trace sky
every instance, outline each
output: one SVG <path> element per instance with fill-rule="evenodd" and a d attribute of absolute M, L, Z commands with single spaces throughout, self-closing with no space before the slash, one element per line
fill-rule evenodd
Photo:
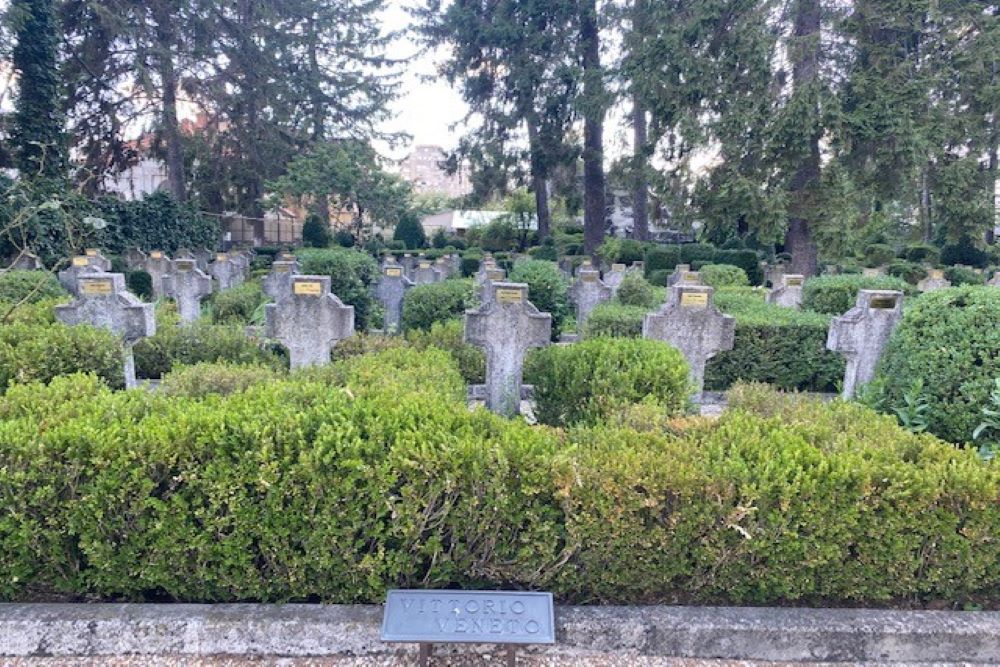
<path fill-rule="evenodd" d="M 447 82 L 436 76 L 435 63 L 441 60 L 441 54 L 423 53 L 405 65 L 400 96 L 392 105 L 396 117 L 385 125 L 386 130 L 405 132 L 413 136 L 409 146 L 428 144 L 440 146 L 446 150 L 456 148 L 460 131 L 452 131 L 450 127 L 464 118 L 467 108 L 458 92 L 450 87 Z M 412 21 L 404 9 L 412 4 L 412 0 L 389 0 L 389 7 L 384 16 L 386 30 L 402 30 Z M 389 55 L 396 57 L 407 57 L 416 54 L 420 50 L 410 39 L 401 38 Z M 409 147 L 394 149 L 384 149 L 391 157 L 401 158 L 409 151 Z M 421 79 L 428 75 L 435 77 L 430 82 Z"/>

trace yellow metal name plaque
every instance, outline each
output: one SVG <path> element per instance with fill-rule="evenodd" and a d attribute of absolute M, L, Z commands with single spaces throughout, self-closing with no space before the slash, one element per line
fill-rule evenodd
<path fill-rule="evenodd" d="M 80 289 L 81 294 L 88 296 L 98 296 L 109 295 L 113 293 L 113 288 L 112 281 L 107 279 L 100 280 L 81 280 Z"/>
<path fill-rule="evenodd" d="M 496 291 L 497 301 L 501 303 L 508 303 L 512 304 L 517 303 L 523 303 L 523 297 L 521 289 L 505 288 L 501 288 Z"/>
<path fill-rule="evenodd" d="M 882 309 L 893 310 L 896 306 L 896 298 L 891 296 L 887 297 L 874 297 L 870 299 L 869 306 L 870 308 L 884 310 Z"/>
<path fill-rule="evenodd" d="M 402 277 L 402 268 L 388 268 L 384 270 L 387 277 Z"/>
<path fill-rule="evenodd" d="M 696 272 L 685 272 L 682 277 L 682 281 L 686 283 L 698 283 L 700 280 L 700 275 Z"/>
<path fill-rule="evenodd" d="M 703 292 L 689 292 L 681 294 L 680 304 L 682 307 L 697 308 L 706 308 L 708 305 L 708 294 Z"/>
<path fill-rule="evenodd" d="M 89 265 L 89 259 L 85 256 L 77 256 L 72 259 L 72 266 L 79 267 L 84 267 Z"/>
<path fill-rule="evenodd" d="M 303 281 L 294 283 L 293 291 L 295 295 L 316 296 L 320 296 L 322 293 L 322 284 L 318 281 Z"/>

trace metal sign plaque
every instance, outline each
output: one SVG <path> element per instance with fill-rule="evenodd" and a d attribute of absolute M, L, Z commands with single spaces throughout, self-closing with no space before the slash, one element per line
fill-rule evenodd
<path fill-rule="evenodd" d="M 431 268 L 431 265 L 429 261 L 421 261 L 419 264 L 419 268 L 422 269 L 427 269 Z"/>
<path fill-rule="evenodd" d="M 150 254 L 150 258 L 158 260 L 163 258 L 163 253 L 160 251 L 152 251 Z"/>
<path fill-rule="evenodd" d="M 944 277 L 944 271 L 940 269 L 934 269 L 930 271 L 930 278 L 934 280 L 942 280 Z"/>
<path fill-rule="evenodd" d="M 687 272 L 683 274 L 682 281 L 686 283 L 698 283 L 700 280 L 700 274 L 696 272 Z"/>
<path fill-rule="evenodd" d="M 381 641 L 392 642 L 529 644 L 555 644 L 553 601 L 551 593 L 475 591 L 390 590 L 387 594 L 381 631 Z"/>
<path fill-rule="evenodd" d="M 499 303 L 510 303 L 514 304 L 523 302 L 522 292 L 520 289 L 508 288 L 501 288 L 496 290 L 496 298 Z"/>
<path fill-rule="evenodd" d="M 175 261 L 175 266 L 178 271 L 184 272 L 188 272 L 192 271 L 195 267 L 195 260 L 187 260 L 181 259 Z"/>
<path fill-rule="evenodd" d="M 322 284 L 317 281 L 298 281 L 294 283 L 293 292 L 295 295 L 320 296 L 322 292 Z"/>
<path fill-rule="evenodd" d="M 791 287 L 795 287 L 802 286 L 803 282 L 802 278 L 787 278 L 786 281 L 786 285 Z"/>
<path fill-rule="evenodd" d="M 276 273 L 289 273 L 290 271 L 290 267 L 286 265 L 278 265 L 274 267 L 275 274 Z"/>
<path fill-rule="evenodd" d="M 89 266 L 89 261 L 88 257 L 84 256 L 77 256 L 72 259 L 72 266 L 79 267 Z"/>
<path fill-rule="evenodd" d="M 389 268 L 385 269 L 385 275 L 388 277 L 402 277 L 402 269 L 393 267 L 394 268 Z"/>
<path fill-rule="evenodd" d="M 592 272 L 583 272 L 581 275 L 582 282 L 591 283 L 597 282 L 597 277 L 596 273 Z"/>
<path fill-rule="evenodd" d="M 98 254 L 98 250 L 94 249 L 86 249 L 84 254 L 88 257 L 96 257 Z"/>
<path fill-rule="evenodd" d="M 218 253 L 216 256 L 216 261 L 219 262 L 224 262 L 228 260 L 228 255 L 224 253 Z"/>
<path fill-rule="evenodd" d="M 887 297 L 872 297 L 869 302 L 869 307 L 873 309 L 888 310 L 896 309 L 896 298 L 891 296 Z"/>
<path fill-rule="evenodd" d="M 622 263 L 614 263 L 611 267 L 612 272 L 624 272 L 626 269 L 626 265 Z"/>
<path fill-rule="evenodd" d="M 113 288 L 112 281 L 107 279 L 99 280 L 81 280 L 80 285 L 80 293 L 87 296 L 101 296 L 113 294 Z"/>
<path fill-rule="evenodd" d="M 707 308 L 708 304 L 708 294 L 703 292 L 686 292 L 681 295 L 680 304 L 682 307 L 701 308 Z"/>
<path fill-rule="evenodd" d="M 500 281 L 504 280 L 505 276 L 504 272 L 501 270 L 489 270 L 487 273 L 487 280 L 492 281 Z"/>

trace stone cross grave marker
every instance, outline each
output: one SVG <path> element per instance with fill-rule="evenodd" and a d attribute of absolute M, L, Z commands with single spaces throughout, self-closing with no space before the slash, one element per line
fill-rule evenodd
<path fill-rule="evenodd" d="M 600 273 L 595 269 L 581 270 L 577 273 L 577 279 L 570 290 L 570 295 L 576 307 L 576 314 L 577 330 L 582 331 L 591 311 L 599 304 L 610 300 L 613 294 L 612 289 L 600 280 Z"/>
<path fill-rule="evenodd" d="M 603 280 L 604 284 L 608 286 L 612 291 L 612 296 L 616 295 L 619 288 L 627 272 L 626 264 L 621 263 L 613 263 L 609 271 L 605 273 Z"/>
<path fill-rule="evenodd" d="M 885 275 L 885 269 L 880 267 L 876 268 L 863 268 L 862 273 L 863 277 L 879 277 Z"/>
<path fill-rule="evenodd" d="M 804 275 L 800 274 L 782 274 L 780 286 L 770 291 L 767 296 L 766 302 L 788 308 L 800 309 L 802 304 L 803 292 L 803 287 L 805 279 Z"/>
<path fill-rule="evenodd" d="M 422 285 L 436 283 L 441 279 L 441 275 L 438 269 L 436 269 L 430 261 L 425 258 L 421 258 L 417 264 L 413 271 L 413 282 L 417 285 Z"/>
<path fill-rule="evenodd" d="M 414 274 L 418 261 L 418 259 L 409 253 L 404 253 L 403 257 L 401 258 L 399 262 L 404 268 L 404 273 L 411 281 L 414 280 Z"/>
<path fill-rule="evenodd" d="M 154 298 L 159 299 L 165 297 L 164 289 L 165 281 L 172 269 L 172 264 L 170 258 L 163 252 L 159 250 L 153 250 L 149 254 L 144 267 L 145 271 L 150 274 Z"/>
<path fill-rule="evenodd" d="M 489 410 L 505 416 L 514 416 L 520 412 L 521 388 L 524 356 L 529 349 L 549 345 L 552 331 L 552 316 L 547 313 L 540 313 L 536 307 L 528 301 L 528 285 L 521 283 L 492 282 L 487 285 L 491 292 L 491 298 L 478 309 L 467 311 L 465 318 L 465 341 L 484 349 L 486 356 L 486 405 Z"/>
<path fill-rule="evenodd" d="M 944 271 L 940 269 L 931 269 L 928 273 L 927 277 L 918 282 L 917 287 L 920 292 L 927 292 L 944 288 L 951 287 L 951 283 L 944 276 Z"/>
<path fill-rule="evenodd" d="M 276 302 L 283 300 L 291 295 L 294 278 L 301 270 L 297 261 L 277 260 L 272 263 L 271 270 L 269 274 L 262 279 L 262 292 Z"/>
<path fill-rule="evenodd" d="M 704 374 L 706 362 L 720 352 L 733 349 L 734 342 L 735 319 L 718 311 L 713 304 L 714 288 L 700 285 L 690 285 L 681 283 L 671 288 L 667 301 L 658 312 L 645 314 L 643 325 L 643 337 L 668 343 L 680 351 L 689 364 L 689 375 L 695 400 L 700 400 L 704 387 Z"/>
<path fill-rule="evenodd" d="M 394 263 L 388 263 L 383 266 L 381 277 L 377 287 L 377 296 L 384 309 L 384 329 L 386 333 L 394 333 L 400 330 L 403 303 L 406 291 L 415 285 L 412 280 L 406 277 L 402 266 Z"/>
<path fill-rule="evenodd" d="M 24 250 L 17 254 L 7 258 L 0 267 L 0 273 L 7 270 L 31 271 L 38 270 L 44 270 L 44 264 L 38 256 L 27 250 Z"/>
<path fill-rule="evenodd" d="M 79 275 L 79 294 L 70 304 L 55 306 L 55 316 L 62 322 L 69 325 L 88 324 L 97 327 L 107 329 L 123 340 L 125 386 L 129 388 L 136 386 L 135 369 L 132 346 L 141 339 L 155 334 L 154 305 L 140 302 L 137 297 L 126 290 L 124 274 L 99 272 Z"/>
<path fill-rule="evenodd" d="M 445 255 L 437 259 L 434 263 L 434 267 L 439 276 L 438 280 L 445 280 L 451 277 L 452 273 L 452 266 L 449 260 Z"/>
<path fill-rule="evenodd" d="M 489 303 L 493 296 L 492 284 L 502 282 L 506 280 L 506 273 L 503 269 L 495 268 L 489 268 L 485 271 L 483 281 L 480 288 L 480 303 L 483 304 Z"/>
<path fill-rule="evenodd" d="M 833 319 L 828 332 L 827 349 L 843 354 L 847 361 L 843 387 L 843 398 L 852 398 L 859 387 L 873 380 L 876 366 L 894 329 L 902 317 L 903 293 L 895 290 L 860 290 L 855 307 L 843 315 Z"/>
<path fill-rule="evenodd" d="M 265 307 L 266 323 L 266 335 L 280 342 L 289 350 L 291 369 L 329 364 L 332 347 L 338 342 L 351 336 L 354 331 L 354 308 L 343 304 L 339 298 L 330 292 L 331 280 L 329 276 L 307 275 L 298 275 L 293 278 L 291 295 L 275 304 L 269 304 Z"/>
<path fill-rule="evenodd" d="M 102 272 L 98 268 L 91 263 L 90 258 L 84 255 L 71 257 L 69 266 L 65 269 L 58 272 L 58 280 L 63 287 L 68 292 L 74 296 L 78 296 L 78 286 L 79 278 L 84 275 Z"/>
<path fill-rule="evenodd" d="M 173 260 L 171 270 L 168 275 L 164 277 L 164 291 L 165 295 L 175 300 L 181 323 L 195 322 L 199 317 L 201 312 L 201 301 L 213 292 L 212 278 L 200 270 L 195 259 L 191 258 Z"/>
<path fill-rule="evenodd" d="M 581 271 L 589 271 L 594 269 L 592 261 L 590 257 L 585 257 L 582 261 L 580 265 L 576 268 L 573 275 L 577 277 Z"/>
<path fill-rule="evenodd" d="M 148 255 L 139 248 L 131 248 L 127 250 L 124 258 L 127 268 L 134 271 L 137 270 L 145 270 L 145 265 L 148 258 Z"/>
<path fill-rule="evenodd" d="M 85 249 L 85 255 L 89 260 L 92 266 L 94 266 L 103 272 L 108 272 L 111 268 L 111 260 L 104 256 L 98 249 L 93 248 Z"/>
<path fill-rule="evenodd" d="M 237 284 L 241 284 L 250 277 L 251 269 L 251 264 L 252 252 L 244 250 L 240 250 L 231 254 L 231 258 L 238 268 Z"/>
<path fill-rule="evenodd" d="M 238 285 L 241 283 L 241 269 L 228 253 L 217 253 L 214 260 L 209 266 L 209 274 L 215 279 L 219 290 L 229 289 Z"/>
<path fill-rule="evenodd" d="M 988 285 L 993 286 L 1000 286 L 1000 271 L 996 271 L 987 283 Z"/>
<path fill-rule="evenodd" d="M 690 265 L 688 264 L 680 264 L 676 265 L 672 274 L 668 278 L 667 286 L 671 287 L 681 282 L 685 274 L 691 272 Z"/>

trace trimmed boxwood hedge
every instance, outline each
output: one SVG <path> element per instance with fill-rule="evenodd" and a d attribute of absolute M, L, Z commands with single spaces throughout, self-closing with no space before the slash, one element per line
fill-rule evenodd
<path fill-rule="evenodd" d="M 566 346 L 553 346 L 532 352 L 528 357 L 525 368 L 525 381 L 534 385 L 535 415 L 540 422 L 553 425 L 594 424 L 613 415 L 629 405 L 642 402 L 653 403 L 663 415 L 678 415 L 686 408 L 690 391 L 688 383 L 688 365 L 679 351 L 663 342 L 630 338 L 597 338 Z"/>
<path fill-rule="evenodd" d="M 468 279 L 450 279 L 439 282 L 413 287 L 406 291 L 403 303 L 401 322 L 404 331 L 417 329 L 428 330 L 434 323 L 443 322 L 461 315 L 474 304 L 473 283 Z"/>
<path fill-rule="evenodd" d="M 917 382 L 923 383 L 920 396 L 928 406 L 926 413 L 928 431 L 953 442 L 971 441 L 974 430 L 983 418 L 981 410 L 990 407 L 989 398 L 996 378 L 1000 378 L 1000 289 L 988 286 L 951 288 L 927 293 L 907 304 L 901 322 L 890 339 L 873 385 L 870 400 L 889 413 L 905 405 L 905 396 Z"/>
<path fill-rule="evenodd" d="M 68 326 L 57 323 L 22 323 L 0 324 L 0 394 L 12 382 L 50 381 L 58 376 L 80 372 L 90 372 L 95 374 L 111 387 L 121 387 L 124 383 L 122 346 L 116 337 L 106 330 L 84 325 Z"/>
<path fill-rule="evenodd" d="M 831 316 L 764 303 L 764 293 L 760 290 L 723 289 L 716 292 L 715 303 L 718 308 L 736 318 L 734 350 L 722 352 L 708 362 L 705 375 L 706 387 L 713 390 L 725 389 L 739 380 L 763 382 L 787 390 L 834 392 L 844 377 L 845 363 L 843 356 L 825 349 Z"/>
<path fill-rule="evenodd" d="M 54 298 L 69 297 L 53 274 L 45 271 L 10 270 L 0 274 L 0 302 L 17 303 L 32 303 Z"/>
<path fill-rule="evenodd" d="M 461 378 L 442 352 L 393 350 L 251 387 L 228 396 L 188 397 L 145 391 L 111 392 L 93 377 L 72 376 L 13 388 L 0 400 L 0 563 L 0 599 L 11 600 L 317 601 L 378 604 L 390 587 L 550 590 L 565 603 L 876 604 L 936 602 L 996 604 L 1000 580 L 1000 469 L 927 435 L 914 435 L 858 404 L 799 401 L 751 389 L 733 393 L 732 409 L 717 420 L 675 419 L 667 431 L 603 426 L 563 430 L 529 425 L 465 407 Z"/>
<path fill-rule="evenodd" d="M 899 290 L 911 295 L 914 289 L 902 279 L 889 276 L 865 276 L 858 274 L 845 274 L 814 277 L 807 280 L 803 287 L 803 309 L 833 315 L 842 315 L 855 305 L 858 292 L 863 289 L 882 290 Z"/>

